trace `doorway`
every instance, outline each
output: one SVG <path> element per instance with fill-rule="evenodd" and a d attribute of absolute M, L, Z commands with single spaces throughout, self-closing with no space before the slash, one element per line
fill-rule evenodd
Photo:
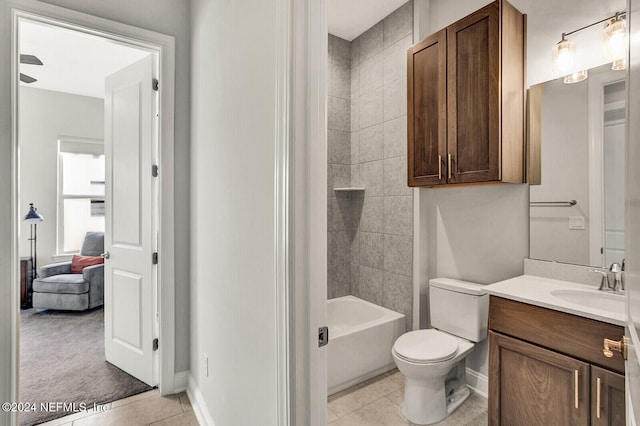
<path fill-rule="evenodd" d="M 164 78 L 163 82 L 166 93 L 164 97 L 161 90 L 154 104 L 157 117 L 161 111 L 165 112 L 159 120 L 158 129 L 152 133 L 159 138 L 159 144 L 155 146 L 156 163 L 164 173 L 157 181 L 155 197 L 148 196 L 157 200 L 155 205 L 157 228 L 152 234 L 157 254 L 167 253 L 166 260 L 157 264 L 157 286 L 152 289 L 154 301 L 149 304 L 158 310 L 144 313 L 154 324 L 154 336 L 160 336 L 160 340 L 148 341 L 149 347 L 154 343 L 158 350 L 154 356 L 155 371 L 152 385 L 159 385 L 162 394 L 175 392 L 174 361 L 174 328 L 173 293 L 174 277 L 165 271 L 173 271 L 173 261 L 170 255 L 173 251 L 173 205 L 173 168 L 170 162 L 163 163 L 163 159 L 173 157 L 173 130 L 174 40 L 170 37 L 44 4 L 25 3 L 24 8 L 12 10 L 13 30 L 12 42 L 13 46 L 12 65 L 15 78 L 12 84 L 13 98 L 12 106 L 13 116 L 17 118 L 13 123 L 13 164 L 12 203 L 15 249 L 10 256 L 15 264 L 13 276 L 19 276 L 17 265 L 21 254 L 19 250 L 24 234 L 19 225 L 24 215 L 23 206 L 25 199 L 21 193 L 20 171 L 25 172 L 24 162 L 21 170 L 18 159 L 22 157 L 22 141 L 18 140 L 21 98 L 18 86 L 20 42 L 18 31 L 21 19 L 54 26 L 70 31 L 75 31 L 87 39 L 91 37 L 122 46 L 127 45 L 155 56 L 155 68 L 158 72 L 157 76 Z M 18 401 L 18 349 L 19 345 L 18 324 L 19 313 L 17 308 L 14 312 L 15 337 L 12 349 L 14 362 L 12 400 Z M 54 197 L 52 218 L 56 218 L 61 202 Z M 11 288 L 15 305 L 19 305 L 19 288 Z M 57 231 L 56 220 L 51 220 L 51 225 L 56 231 L 52 234 L 57 238 Z M 70 134 L 61 134 L 54 144 Z M 58 20 L 49 19 L 45 16 L 55 16 Z M 38 242 L 45 240 L 42 232 Z M 43 250 L 39 250 L 37 258 L 41 256 Z M 99 212 L 100 208 L 94 208 L 94 213 Z M 41 260 L 37 266 L 47 263 Z M 153 321 L 158 316 L 160 321 Z M 79 79 L 83 74 L 77 73 Z"/>
<path fill-rule="evenodd" d="M 594 69 L 589 79 L 588 93 L 589 133 L 589 242 L 590 264 L 607 267 L 615 263 L 623 266 L 625 255 L 625 211 L 624 207 L 625 193 L 624 139 L 626 125 L 625 116 L 626 109 L 625 98 L 626 79 L 620 76 L 619 71 L 612 71 L 608 64 Z"/>
<path fill-rule="evenodd" d="M 148 355 L 142 368 L 126 358 L 130 353 L 114 355 L 121 340 L 143 352 L 145 348 L 130 335 L 117 330 L 117 325 L 124 321 L 134 330 L 136 321 L 126 317 L 131 311 L 147 325 L 149 333 L 157 331 L 157 313 L 144 307 L 157 305 L 152 299 L 142 306 L 131 305 L 132 297 L 127 297 L 125 309 L 116 307 L 121 302 L 113 288 L 119 281 L 103 272 L 114 268 L 99 255 L 113 249 L 103 243 L 111 228 L 120 229 L 129 224 L 111 206 L 121 203 L 130 191 L 121 187 L 116 192 L 113 186 L 127 178 L 123 169 L 135 170 L 129 159 L 141 163 L 131 151 L 136 151 L 136 139 L 108 131 L 117 121 L 117 114 L 132 115 L 136 103 L 121 105 L 122 97 L 111 98 L 114 77 L 142 59 L 151 65 L 157 57 L 157 53 L 47 23 L 21 17 L 18 21 L 18 39 L 20 66 L 18 100 L 18 142 L 21 152 L 19 196 L 32 202 L 39 208 L 40 223 L 22 224 L 22 234 L 33 235 L 24 228 L 40 226 L 40 250 L 36 251 L 38 240 L 32 237 L 18 241 L 21 259 L 31 264 L 28 289 L 21 311 L 21 378 L 20 401 L 48 402 L 61 401 L 73 404 L 70 408 L 103 404 L 151 389 L 157 382 L 157 357 L 148 344 Z M 156 234 L 157 191 L 154 185 L 144 188 L 148 200 L 145 233 Z M 26 424 L 38 423 L 68 413 L 63 410 L 35 410 L 23 413 L 21 423 Z M 151 299 L 156 292 L 154 271 L 148 266 L 144 280 L 148 283 L 146 297 Z M 148 161 L 156 163 L 157 141 L 153 142 L 149 129 Z M 103 263 L 78 271 L 73 268 L 87 263 Z M 147 115 L 152 117 L 156 105 L 148 105 Z M 133 188 L 139 179 L 127 180 Z M 150 93 L 150 104 L 157 98 Z M 140 272 L 130 267 L 128 273 Z M 117 339 L 109 338 L 117 332 Z"/>

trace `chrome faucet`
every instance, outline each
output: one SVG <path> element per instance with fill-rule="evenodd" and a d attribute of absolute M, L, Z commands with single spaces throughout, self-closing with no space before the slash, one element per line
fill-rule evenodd
<path fill-rule="evenodd" d="M 597 269 L 589 269 L 589 272 L 592 272 L 601 274 L 601 281 L 600 285 L 598 289 L 600 291 L 605 291 L 611 289 L 611 286 L 609 282 L 608 273 L 605 271 Z"/>
<path fill-rule="evenodd" d="M 609 272 L 614 275 L 614 283 L 612 289 L 615 292 L 624 290 L 623 281 L 623 268 L 619 263 L 615 262 L 610 265 Z"/>

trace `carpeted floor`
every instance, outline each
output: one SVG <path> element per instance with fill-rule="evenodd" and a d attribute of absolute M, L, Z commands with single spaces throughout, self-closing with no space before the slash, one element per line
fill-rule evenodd
<path fill-rule="evenodd" d="M 147 385 L 107 362 L 104 356 L 104 311 L 101 307 L 87 312 L 46 311 L 26 310 L 21 311 L 20 394 L 20 402 L 36 403 L 38 409 L 33 412 L 25 412 L 21 414 L 21 425 L 34 425 L 73 413 L 62 411 L 40 411 L 40 403 L 83 403 L 90 408 L 96 403 L 103 404 L 153 389 Z"/>

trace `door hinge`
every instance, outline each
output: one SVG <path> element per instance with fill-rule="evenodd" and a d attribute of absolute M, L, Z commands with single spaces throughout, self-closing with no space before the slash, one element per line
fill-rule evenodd
<path fill-rule="evenodd" d="M 319 328 L 318 343 L 319 347 L 322 347 L 328 344 L 329 338 L 329 331 L 328 327 L 324 326 Z"/>
<path fill-rule="evenodd" d="M 153 78 L 152 81 L 152 88 L 154 91 L 158 91 L 159 89 L 159 80 L 155 78 Z"/>
<path fill-rule="evenodd" d="M 158 264 L 158 253 L 156 252 L 155 251 L 152 255 L 152 264 Z"/>
<path fill-rule="evenodd" d="M 152 165 L 152 175 L 153 177 L 157 177 L 158 175 L 158 165 Z"/>
<path fill-rule="evenodd" d="M 156 337 L 153 341 L 153 351 L 154 351 L 158 350 L 159 346 L 159 339 L 157 338 Z"/>

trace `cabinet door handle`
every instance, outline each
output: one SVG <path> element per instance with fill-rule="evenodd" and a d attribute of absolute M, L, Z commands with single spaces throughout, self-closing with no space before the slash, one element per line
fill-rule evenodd
<path fill-rule="evenodd" d="M 442 164 L 442 156 L 440 155 L 438 155 L 438 177 L 440 181 L 442 178 L 441 168 Z"/>
<path fill-rule="evenodd" d="M 597 414 L 597 418 L 600 419 L 601 415 L 601 378 L 597 376 L 596 395 Z"/>
<path fill-rule="evenodd" d="M 452 176 L 452 156 L 449 152 L 448 157 L 448 179 L 451 180 Z"/>
<path fill-rule="evenodd" d="M 579 407 L 579 372 L 576 368 L 574 371 L 574 381 L 575 403 L 575 408 L 578 409 Z"/>

